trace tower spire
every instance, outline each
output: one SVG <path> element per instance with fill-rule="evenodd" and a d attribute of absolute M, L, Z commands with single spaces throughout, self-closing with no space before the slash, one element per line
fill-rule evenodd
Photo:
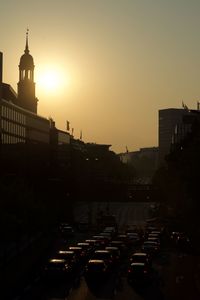
<path fill-rule="evenodd" d="M 19 68 L 19 72 L 18 93 L 18 105 L 32 112 L 37 114 L 37 104 L 38 100 L 35 96 L 35 92 L 34 73 L 34 64 L 33 57 L 29 54 L 28 37 L 29 30 L 27 27 L 26 36 L 26 41 L 24 53 L 21 57 L 20 59 Z"/>
<path fill-rule="evenodd" d="M 24 49 L 25 54 L 29 54 L 28 41 L 28 36 L 29 30 L 27 27 L 26 36 L 26 42 L 25 51 Z"/>

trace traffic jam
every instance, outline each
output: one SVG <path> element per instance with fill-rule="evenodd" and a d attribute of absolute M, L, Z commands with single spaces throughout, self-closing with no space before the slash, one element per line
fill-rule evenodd
<path fill-rule="evenodd" d="M 94 287 L 101 288 L 115 273 L 116 282 L 119 283 L 122 276 L 125 277 L 128 283 L 133 286 L 143 286 L 151 284 L 154 279 L 154 272 L 153 261 L 159 254 L 162 246 L 163 234 L 163 229 L 158 227 L 148 226 L 145 228 L 139 228 L 135 226 L 128 226 L 124 232 L 118 232 L 115 226 L 108 226 L 104 228 L 102 232 L 94 234 L 88 237 L 75 242 L 73 238 L 75 233 L 73 227 L 68 224 L 60 224 L 60 231 L 62 238 L 66 243 L 54 253 L 47 261 L 44 268 L 42 278 L 43 282 L 48 286 L 57 285 L 61 283 L 65 284 L 67 283 L 74 288 L 78 287 L 83 277 L 89 287 Z M 74 242 L 69 243 L 70 238 Z"/>

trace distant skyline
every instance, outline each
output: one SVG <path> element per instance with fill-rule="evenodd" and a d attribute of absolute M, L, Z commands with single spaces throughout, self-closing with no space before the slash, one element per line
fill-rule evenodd
<path fill-rule="evenodd" d="M 0 18 L 0 29 L 1 45 L 0 49 L 3 53 L 4 64 L 3 81 L 10 84 L 17 92 L 17 83 L 19 78 L 18 65 L 25 46 L 26 29 L 29 28 L 29 44 L 30 54 L 34 57 L 35 71 L 36 95 L 39 100 L 38 107 L 38 114 L 55 119 L 57 128 L 66 129 L 66 121 L 68 120 L 76 138 L 82 133 L 83 141 L 104 144 L 112 144 L 112 150 L 117 153 L 126 151 L 126 146 L 131 152 L 143 147 L 152 147 L 158 145 L 158 110 L 166 108 L 181 108 L 183 102 L 190 108 L 195 108 L 200 98 L 200 1 L 196 0 L 74 0 L 40 1 L 16 0 L 1 1 Z M 49 88 L 40 80 L 44 70 L 55 71 L 62 75 L 56 91 Z"/>

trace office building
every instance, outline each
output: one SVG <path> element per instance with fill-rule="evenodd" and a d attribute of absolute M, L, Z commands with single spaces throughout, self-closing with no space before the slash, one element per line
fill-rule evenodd
<path fill-rule="evenodd" d="M 186 105 L 182 109 L 172 108 L 159 110 L 159 127 L 158 131 L 159 149 L 159 165 L 160 165 L 165 162 L 165 159 L 166 155 L 170 153 L 172 146 L 173 145 L 181 142 L 191 130 L 192 122 L 193 118 L 191 117 L 196 117 L 198 110 L 189 110 Z M 187 119 L 189 121 L 184 121 Z"/>

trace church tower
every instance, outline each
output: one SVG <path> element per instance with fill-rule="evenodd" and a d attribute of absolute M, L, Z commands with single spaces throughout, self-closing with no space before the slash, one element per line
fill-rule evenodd
<path fill-rule="evenodd" d="M 35 92 L 34 73 L 34 64 L 33 57 L 29 54 L 28 39 L 28 31 L 27 29 L 26 36 L 26 43 L 24 53 L 20 58 L 19 71 L 18 93 L 18 105 L 25 109 L 37 114 L 37 104 L 38 100 L 35 96 Z"/>

